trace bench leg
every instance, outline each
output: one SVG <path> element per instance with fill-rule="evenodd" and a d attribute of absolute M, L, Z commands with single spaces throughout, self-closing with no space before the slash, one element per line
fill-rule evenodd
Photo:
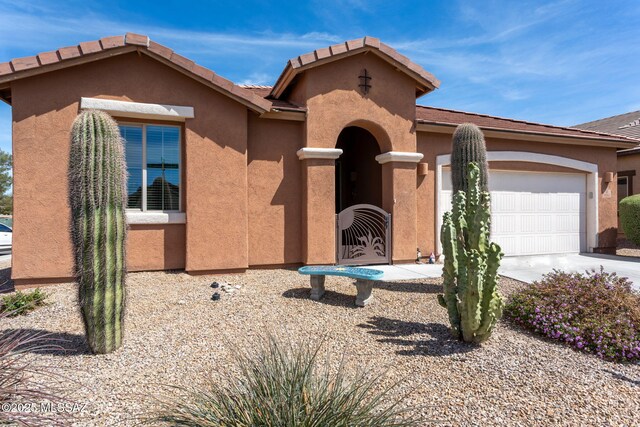
<path fill-rule="evenodd" d="M 311 293 L 310 298 L 315 301 L 319 301 L 325 292 L 325 288 L 324 284 L 325 280 L 325 275 L 311 275 L 310 278 L 311 288 Z"/>
<path fill-rule="evenodd" d="M 363 307 L 369 304 L 373 301 L 372 292 L 374 281 L 371 280 L 357 279 L 356 284 L 357 291 L 356 302 L 356 306 Z"/>

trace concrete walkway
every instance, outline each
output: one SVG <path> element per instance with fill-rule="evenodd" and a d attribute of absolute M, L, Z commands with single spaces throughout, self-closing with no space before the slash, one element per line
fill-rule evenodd
<path fill-rule="evenodd" d="M 581 272 L 592 269 L 598 270 L 603 265 L 605 272 L 615 272 L 620 276 L 629 278 L 636 289 L 640 290 L 640 258 L 623 257 L 611 255 L 591 254 L 579 254 L 547 255 L 513 257 L 507 257 L 502 260 L 499 271 L 500 275 L 528 283 L 538 280 L 545 274 L 557 269 L 569 272 Z M 388 281 L 425 279 L 442 277 L 442 264 L 399 264 L 397 265 L 379 265 L 362 267 L 384 271 L 383 281 Z"/>
<path fill-rule="evenodd" d="M 610 255 L 584 253 L 582 254 L 572 254 L 516 257 L 508 257 L 503 259 L 499 271 L 501 275 L 529 283 L 540 279 L 542 275 L 550 272 L 554 269 L 570 272 L 582 272 L 593 269 L 599 270 L 602 265 L 606 272 L 614 272 L 622 277 L 626 277 L 633 283 L 635 288 L 640 290 L 640 258 L 625 257 Z"/>

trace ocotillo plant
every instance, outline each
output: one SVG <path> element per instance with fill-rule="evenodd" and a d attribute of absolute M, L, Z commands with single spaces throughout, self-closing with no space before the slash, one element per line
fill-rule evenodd
<path fill-rule="evenodd" d="M 489 338 L 496 322 L 502 315 L 503 300 L 497 289 L 497 272 L 503 253 L 498 245 L 489 241 L 490 223 L 490 198 L 489 193 L 480 189 L 480 170 L 475 163 L 470 163 L 467 174 L 468 192 L 458 190 L 453 199 L 453 210 L 444 214 L 441 236 L 444 254 L 443 283 L 444 295 L 438 295 L 439 304 L 447 308 L 452 332 L 454 336 L 467 342 L 481 343 Z"/>
<path fill-rule="evenodd" d="M 69 171 L 69 200 L 71 208 L 71 235 L 74 248 L 74 274 L 79 287 L 79 301 L 87 339 L 90 347 L 94 353 L 106 353 L 114 351 L 122 344 L 124 318 L 126 266 L 125 254 L 126 232 L 125 212 L 126 204 L 126 168 L 123 143 L 117 124 L 107 113 L 90 110 L 81 113 L 74 121 L 71 134 L 71 149 Z"/>
<path fill-rule="evenodd" d="M 480 170 L 479 181 L 481 191 L 488 191 L 488 166 L 486 156 L 486 147 L 483 133 L 475 124 L 469 123 L 463 123 L 458 126 L 453 135 L 451 161 L 451 174 L 454 194 L 459 191 L 468 191 L 467 170 L 469 163 L 473 162 L 476 163 Z"/>

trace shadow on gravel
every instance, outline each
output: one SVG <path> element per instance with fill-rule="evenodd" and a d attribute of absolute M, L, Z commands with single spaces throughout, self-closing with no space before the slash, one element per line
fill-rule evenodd
<path fill-rule="evenodd" d="M 33 346 L 25 346 L 24 351 L 31 353 L 44 355 L 67 356 L 72 356 L 88 354 L 92 354 L 88 346 L 85 336 L 76 334 L 52 332 L 39 329 L 24 329 L 9 329 L 0 331 L 0 338 L 20 332 L 21 333 L 37 339 L 38 344 Z"/>
<path fill-rule="evenodd" d="M 376 283 L 374 287 L 374 294 L 376 289 L 383 289 L 391 291 L 419 293 L 431 294 L 442 293 L 443 289 L 441 284 L 422 283 L 405 281 L 389 282 L 382 281 Z"/>
<path fill-rule="evenodd" d="M 399 320 L 377 316 L 371 318 L 368 323 L 357 325 L 362 328 L 368 329 L 368 333 L 379 336 L 378 342 L 394 344 L 405 348 L 395 351 L 399 355 L 411 356 L 418 355 L 441 356 L 471 352 L 479 346 L 460 342 L 452 338 L 448 326 L 438 323 L 422 323 Z"/>
<path fill-rule="evenodd" d="M 608 373 L 612 375 L 615 378 L 619 380 L 628 382 L 635 386 L 640 386 L 640 380 L 636 380 L 618 372 L 606 369 L 603 369 L 603 371 Z"/>
<path fill-rule="evenodd" d="M 317 302 L 333 306 L 358 308 L 355 305 L 355 285 L 354 288 L 354 295 L 349 295 L 327 290 L 325 292 L 322 298 Z M 310 301 L 310 294 L 311 288 L 296 288 L 285 291 L 282 295 L 283 297 L 288 298 L 308 300 Z"/>

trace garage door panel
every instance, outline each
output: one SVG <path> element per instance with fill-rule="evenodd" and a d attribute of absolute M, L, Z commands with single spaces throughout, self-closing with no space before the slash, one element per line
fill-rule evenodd
<path fill-rule="evenodd" d="M 532 255 L 536 254 L 578 252 L 586 249 L 586 176 L 582 174 L 571 174 L 491 171 L 489 186 L 492 196 L 492 240 L 500 244 L 506 255 Z M 443 189 L 441 193 L 440 216 L 451 207 L 452 194 L 449 170 L 443 170 Z"/>

